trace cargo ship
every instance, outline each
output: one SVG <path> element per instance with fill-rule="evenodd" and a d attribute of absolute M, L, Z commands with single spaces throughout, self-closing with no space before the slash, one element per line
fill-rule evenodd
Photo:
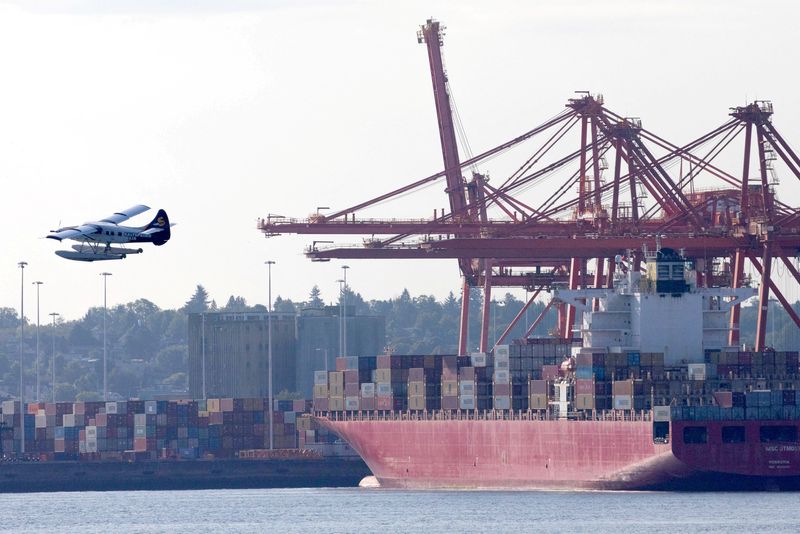
<path fill-rule="evenodd" d="M 576 307 L 582 314 L 579 343 L 561 339 L 529 339 L 465 357 L 384 355 L 373 358 L 339 358 L 336 371 L 316 373 L 314 407 L 316 420 L 345 439 L 362 457 L 382 487 L 403 488 L 588 489 L 596 490 L 683 489 L 800 489 L 800 411 L 796 394 L 800 381 L 797 352 L 751 351 L 726 344 L 731 307 L 757 294 L 753 288 L 701 287 L 694 263 L 673 250 L 644 251 L 645 271 L 633 262 L 617 256 L 613 288 L 555 290 L 553 298 Z"/>

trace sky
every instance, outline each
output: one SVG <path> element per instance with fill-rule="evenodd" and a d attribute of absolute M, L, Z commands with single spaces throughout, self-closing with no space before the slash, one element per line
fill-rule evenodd
<path fill-rule="evenodd" d="M 315 237 L 288 235 L 267 239 L 256 229 L 257 219 L 272 214 L 304 218 L 319 207 L 344 208 L 440 170 L 442 165 L 426 51 L 416 40 L 417 27 L 433 16 L 446 26 L 444 52 L 451 88 L 471 147 L 476 154 L 518 135 L 558 113 L 576 89 L 603 93 L 608 107 L 624 115 L 641 117 L 645 127 L 680 145 L 725 122 L 729 108 L 757 98 L 774 101 L 776 127 L 793 146 L 800 142 L 796 31 L 800 5 L 790 1 L 457 1 L 177 1 L 92 0 L 0 2 L 0 181 L 0 227 L 4 228 L 0 272 L 0 306 L 19 308 L 21 279 L 17 262 L 25 260 L 25 316 L 35 318 L 35 280 L 40 280 L 40 313 L 60 312 L 65 319 L 81 318 L 90 307 L 103 305 L 103 271 L 109 272 L 107 293 L 109 306 L 145 297 L 164 309 L 180 307 L 201 283 L 220 305 L 234 294 L 253 304 L 267 302 L 267 259 L 276 261 L 272 273 L 273 295 L 303 301 L 316 283 L 327 301 L 335 299 L 343 262 L 312 263 L 302 253 Z M 43 238 L 53 228 L 97 219 L 141 202 L 154 210 L 130 221 L 142 225 L 161 207 L 176 224 L 170 242 L 119 262 L 72 263 L 53 254 L 65 245 Z M 404 290 L 443 297 L 460 287 L 455 261 L 359 261 L 348 261 L 350 287 L 368 298 L 391 298 Z M 442 185 L 396 203 L 386 203 L 364 216 L 427 217 L 446 204 Z M 783 177 L 779 197 L 795 206 L 800 191 L 793 177 Z"/>

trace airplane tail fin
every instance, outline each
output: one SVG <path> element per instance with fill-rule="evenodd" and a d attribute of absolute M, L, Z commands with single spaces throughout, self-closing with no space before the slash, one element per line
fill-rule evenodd
<path fill-rule="evenodd" d="M 159 209 L 155 217 L 144 229 L 145 231 L 150 230 L 157 230 L 157 233 L 155 233 L 153 243 L 158 246 L 162 245 L 168 241 L 171 236 L 170 228 L 171 226 L 166 211 L 162 209 Z"/>

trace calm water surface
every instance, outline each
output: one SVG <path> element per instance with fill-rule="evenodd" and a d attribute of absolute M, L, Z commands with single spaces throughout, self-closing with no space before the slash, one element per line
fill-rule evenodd
<path fill-rule="evenodd" d="M 153 533 L 250 532 L 307 533 L 394 532 L 500 533 L 505 532 L 670 532 L 800 532 L 800 493 L 695 493 L 593 492 L 426 492 L 362 489 L 286 489 L 282 490 L 233 490 L 53 493 L 2 495 L 0 502 L 0 531 L 5 532 Z"/>

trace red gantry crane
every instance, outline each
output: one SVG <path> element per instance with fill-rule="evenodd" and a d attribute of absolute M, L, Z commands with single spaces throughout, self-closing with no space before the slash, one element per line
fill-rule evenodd
<path fill-rule="evenodd" d="M 541 291 L 562 283 L 572 288 L 611 286 L 617 256 L 629 256 L 639 269 L 644 248 L 671 247 L 696 260 L 701 286 L 740 286 L 745 283 L 745 260 L 760 274 L 755 350 L 765 349 L 768 303 L 772 293 L 799 328 L 800 319 L 771 276 L 773 258 L 785 264 L 791 283 L 800 284 L 800 274 L 791 259 L 800 252 L 800 210 L 780 202 L 776 196 L 775 162 L 779 160 L 794 177 L 800 179 L 800 159 L 772 124 L 773 105 L 765 100 L 731 109 L 730 118 L 716 129 L 680 147 L 643 128 L 640 119 L 622 116 L 606 108 L 602 97 L 580 92 L 553 118 L 511 140 L 461 162 L 447 78 L 441 55 L 443 29 L 436 20 L 428 20 L 418 33 L 418 40 L 427 46 L 444 166 L 443 170 L 372 199 L 329 214 L 317 214 L 307 219 L 265 218 L 257 226 L 268 237 L 281 234 L 366 235 L 363 246 L 310 246 L 305 252 L 312 260 L 345 259 L 457 259 L 462 276 L 462 303 L 458 353 L 467 354 L 470 287 L 483 288 L 480 351 L 487 352 L 491 291 L 494 286 L 525 287 L 533 294 L 496 343 L 503 341 Z M 444 180 L 450 212 L 435 210 L 431 219 L 358 219 L 358 212 Z M 525 150 L 523 158 L 499 185 L 491 185 L 488 177 L 473 170 L 470 180 L 464 178 L 465 169 Z M 742 174 L 732 174 L 714 163 L 744 134 Z M 556 303 L 558 335 L 571 338 L 576 320 L 574 307 Z M 729 343 L 739 344 L 739 305 L 731 311 Z M 550 303 L 525 331 L 528 337 L 551 307 Z M 757 152 L 757 176 L 751 177 L 754 144 Z"/>

